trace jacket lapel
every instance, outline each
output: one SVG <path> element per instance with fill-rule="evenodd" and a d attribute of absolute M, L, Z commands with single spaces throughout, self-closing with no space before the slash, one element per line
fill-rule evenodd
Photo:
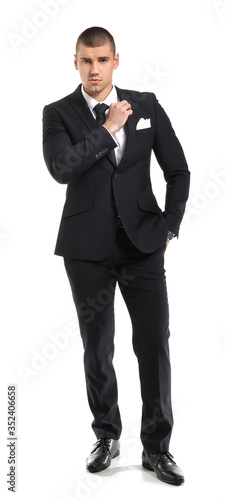
<path fill-rule="evenodd" d="M 116 87 L 117 93 L 120 100 L 126 100 L 131 103 L 131 106 L 133 110 L 133 114 L 129 117 L 126 123 L 127 131 L 127 139 L 125 151 L 120 163 L 119 162 L 118 168 L 122 167 L 124 162 L 126 162 L 127 155 L 131 146 L 133 142 L 136 128 L 136 124 L 138 120 L 136 108 L 132 106 L 132 96 L 130 92 Z"/>
<path fill-rule="evenodd" d="M 99 127 L 88 106 L 82 94 L 81 89 L 81 83 L 77 88 L 72 95 L 72 97 L 70 98 L 72 106 L 83 122 L 84 124 L 90 131 L 94 129 Z M 112 159 L 111 159 L 108 155 L 104 158 L 109 160 L 109 163 L 110 167 L 114 167 L 115 169 L 115 166 Z"/>
<path fill-rule="evenodd" d="M 81 83 L 77 88 L 72 95 L 71 100 L 71 104 L 75 111 L 77 112 L 81 119 L 87 127 L 91 130 L 94 128 L 98 128 L 98 126 L 84 98 L 81 91 Z"/>

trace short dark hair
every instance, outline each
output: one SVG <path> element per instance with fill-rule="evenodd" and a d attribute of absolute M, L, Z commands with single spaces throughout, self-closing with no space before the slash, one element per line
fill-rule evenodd
<path fill-rule="evenodd" d="M 76 45 L 76 52 L 77 54 L 79 48 L 79 44 L 82 43 L 86 46 L 89 47 L 98 47 L 103 45 L 108 42 L 107 41 L 111 44 L 111 48 L 113 52 L 114 57 L 115 56 L 116 50 L 115 42 L 113 36 L 104 28 L 95 26 L 87 29 L 80 34 L 77 40 Z"/>

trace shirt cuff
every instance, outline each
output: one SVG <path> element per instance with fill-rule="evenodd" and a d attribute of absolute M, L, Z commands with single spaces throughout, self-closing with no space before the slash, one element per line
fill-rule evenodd
<path fill-rule="evenodd" d="M 117 140 L 115 138 L 104 125 L 105 124 L 101 125 L 104 127 L 111 136 L 112 138 L 115 142 L 117 147 L 119 146 L 119 144 Z"/>

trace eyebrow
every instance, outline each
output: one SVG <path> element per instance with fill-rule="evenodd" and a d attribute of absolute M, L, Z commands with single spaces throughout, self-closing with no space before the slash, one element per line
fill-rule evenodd
<path fill-rule="evenodd" d="M 108 60 L 111 59 L 107 56 L 99 56 L 98 59 L 104 59 Z M 91 60 L 91 58 L 89 57 L 81 57 L 81 60 Z"/>

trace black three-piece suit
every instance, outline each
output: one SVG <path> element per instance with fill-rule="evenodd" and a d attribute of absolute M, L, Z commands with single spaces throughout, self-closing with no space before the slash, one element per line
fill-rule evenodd
<path fill-rule="evenodd" d="M 138 360 L 143 404 L 141 436 L 146 451 L 155 453 L 167 451 L 173 424 L 170 393 L 171 389 L 168 339 L 169 335 L 169 316 L 164 264 L 164 255 L 168 230 L 178 235 L 189 191 L 190 175 L 183 151 L 165 112 L 152 93 L 142 93 L 116 88 L 119 100 L 126 100 L 131 103 L 133 114 L 127 120 L 127 142 L 125 152 L 120 164 L 116 167 L 108 153 L 116 147 L 114 139 L 104 126 L 99 126 L 88 107 L 79 86 L 72 94 L 45 107 L 43 114 L 43 136 L 44 158 L 50 172 L 56 181 L 67 184 L 66 197 L 56 245 L 55 254 L 63 256 L 77 311 L 84 348 L 84 362 L 89 404 L 94 417 L 93 426 L 97 438 L 119 439 L 122 427 L 117 400 L 117 382 L 112 362 L 114 351 L 114 295 L 117 281 L 132 320 L 134 350 Z M 150 159 L 153 150 L 167 182 L 165 210 L 161 210 L 152 191 L 150 176 Z M 129 385 L 129 373 L 126 372 L 129 392 L 132 398 L 132 389 Z M 137 123 L 149 123 L 148 127 L 140 128 Z"/>

